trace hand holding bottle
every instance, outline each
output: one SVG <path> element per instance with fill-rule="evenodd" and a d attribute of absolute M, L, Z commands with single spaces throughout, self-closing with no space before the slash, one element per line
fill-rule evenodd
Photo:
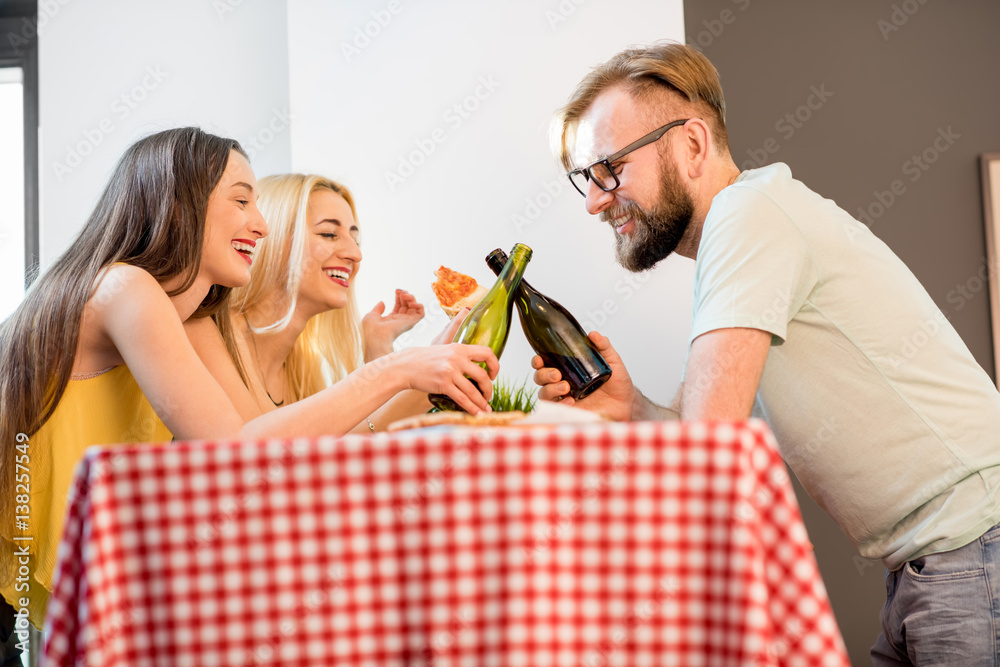
<path fill-rule="evenodd" d="M 582 399 L 595 391 L 610 378 L 612 371 L 578 322 L 568 310 L 556 301 L 540 293 L 523 278 L 513 294 L 524 334 L 532 348 L 541 357 L 543 365 L 558 369 L 561 379 L 569 384 L 568 394 L 575 399 Z M 502 249 L 497 248 L 487 256 L 486 261 L 493 272 L 499 275 L 508 258 Z"/>
<path fill-rule="evenodd" d="M 396 363 L 404 375 L 408 388 L 431 394 L 446 396 L 463 410 L 471 414 L 490 411 L 488 401 L 492 394 L 492 383 L 499 371 L 499 361 L 490 347 L 480 345 L 448 344 L 401 350 L 389 356 Z M 478 388 L 483 386 L 485 395 Z"/>
<path fill-rule="evenodd" d="M 530 362 L 535 370 L 533 380 L 540 388 L 538 395 L 540 399 L 551 401 L 559 400 L 568 405 L 574 405 L 603 415 L 616 421 L 627 421 L 631 420 L 635 391 L 631 378 L 621 359 L 610 343 L 609 339 L 594 331 L 589 334 L 589 338 L 612 370 L 611 377 L 599 388 L 583 399 L 576 400 L 569 396 L 570 388 L 568 383 L 563 380 L 558 369 L 544 367 L 542 358 L 536 354 Z"/>
<path fill-rule="evenodd" d="M 514 301 L 513 295 L 519 284 L 525 269 L 532 256 L 532 249 L 523 244 L 515 244 L 508 261 L 495 284 L 467 315 L 456 333 L 454 341 L 460 343 L 488 346 L 494 353 L 494 358 L 499 358 L 503 351 L 508 337 Z M 432 405 L 442 410 L 458 410 L 464 408 L 442 393 L 431 393 L 428 397 Z"/>

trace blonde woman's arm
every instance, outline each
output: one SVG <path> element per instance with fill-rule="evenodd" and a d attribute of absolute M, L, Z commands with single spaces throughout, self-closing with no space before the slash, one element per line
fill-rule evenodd
<path fill-rule="evenodd" d="M 396 394 L 407 389 L 444 393 L 472 412 L 488 409 L 486 400 L 466 376 L 485 382 L 498 371 L 498 363 L 489 348 L 473 346 L 437 346 L 432 354 L 415 355 L 409 350 L 386 356 L 380 364 L 364 366 L 336 385 L 309 398 L 246 421 L 226 391 L 192 347 L 173 303 L 153 277 L 137 267 L 112 267 L 117 280 L 104 280 L 95 293 L 92 325 L 101 327 L 124 361 L 158 415 L 177 439 L 285 436 L 305 436 L 346 433 Z M 489 374 L 476 364 L 484 361 L 490 369 Z"/>
<path fill-rule="evenodd" d="M 414 391 L 407 391 L 397 395 L 368 418 L 376 430 L 383 430 L 394 421 L 426 412 L 432 407 L 426 393 Z M 449 322 L 446 326 L 432 341 L 432 345 L 445 345 L 451 342 L 461 324 L 471 309 L 463 307 Z M 371 432 L 367 420 L 353 429 L 352 432 L 360 433 Z"/>

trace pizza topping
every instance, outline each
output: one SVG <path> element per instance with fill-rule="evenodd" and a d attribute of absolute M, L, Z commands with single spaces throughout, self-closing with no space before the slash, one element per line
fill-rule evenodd
<path fill-rule="evenodd" d="M 432 288 L 443 310 L 451 316 L 455 315 L 464 307 L 473 307 L 486 292 L 485 288 L 479 286 L 474 278 L 450 269 L 442 265 L 435 273 L 437 280 L 432 284 Z"/>

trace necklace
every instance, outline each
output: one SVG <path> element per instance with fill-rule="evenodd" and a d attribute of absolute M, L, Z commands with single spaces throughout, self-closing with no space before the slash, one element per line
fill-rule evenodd
<path fill-rule="evenodd" d="M 263 373 L 263 366 L 260 359 L 256 343 L 255 335 L 245 312 L 244 311 L 243 316 L 248 328 L 248 334 L 254 351 L 254 355 L 258 366 L 258 374 L 265 392 L 269 399 L 275 407 L 280 407 L 285 403 L 284 398 L 280 401 L 276 401 L 271 395 L 267 387 L 266 380 Z M 283 361 L 282 368 L 284 372 L 285 363 Z M 282 379 L 285 377 L 282 374 Z"/>

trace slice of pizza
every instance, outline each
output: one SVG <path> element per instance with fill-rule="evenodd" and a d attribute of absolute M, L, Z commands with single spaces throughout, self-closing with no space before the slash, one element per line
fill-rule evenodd
<path fill-rule="evenodd" d="M 452 318 L 465 307 L 473 308 L 487 292 L 486 288 L 479 286 L 474 278 L 442 266 L 435 273 L 437 280 L 432 284 L 432 288 L 442 309 Z"/>

